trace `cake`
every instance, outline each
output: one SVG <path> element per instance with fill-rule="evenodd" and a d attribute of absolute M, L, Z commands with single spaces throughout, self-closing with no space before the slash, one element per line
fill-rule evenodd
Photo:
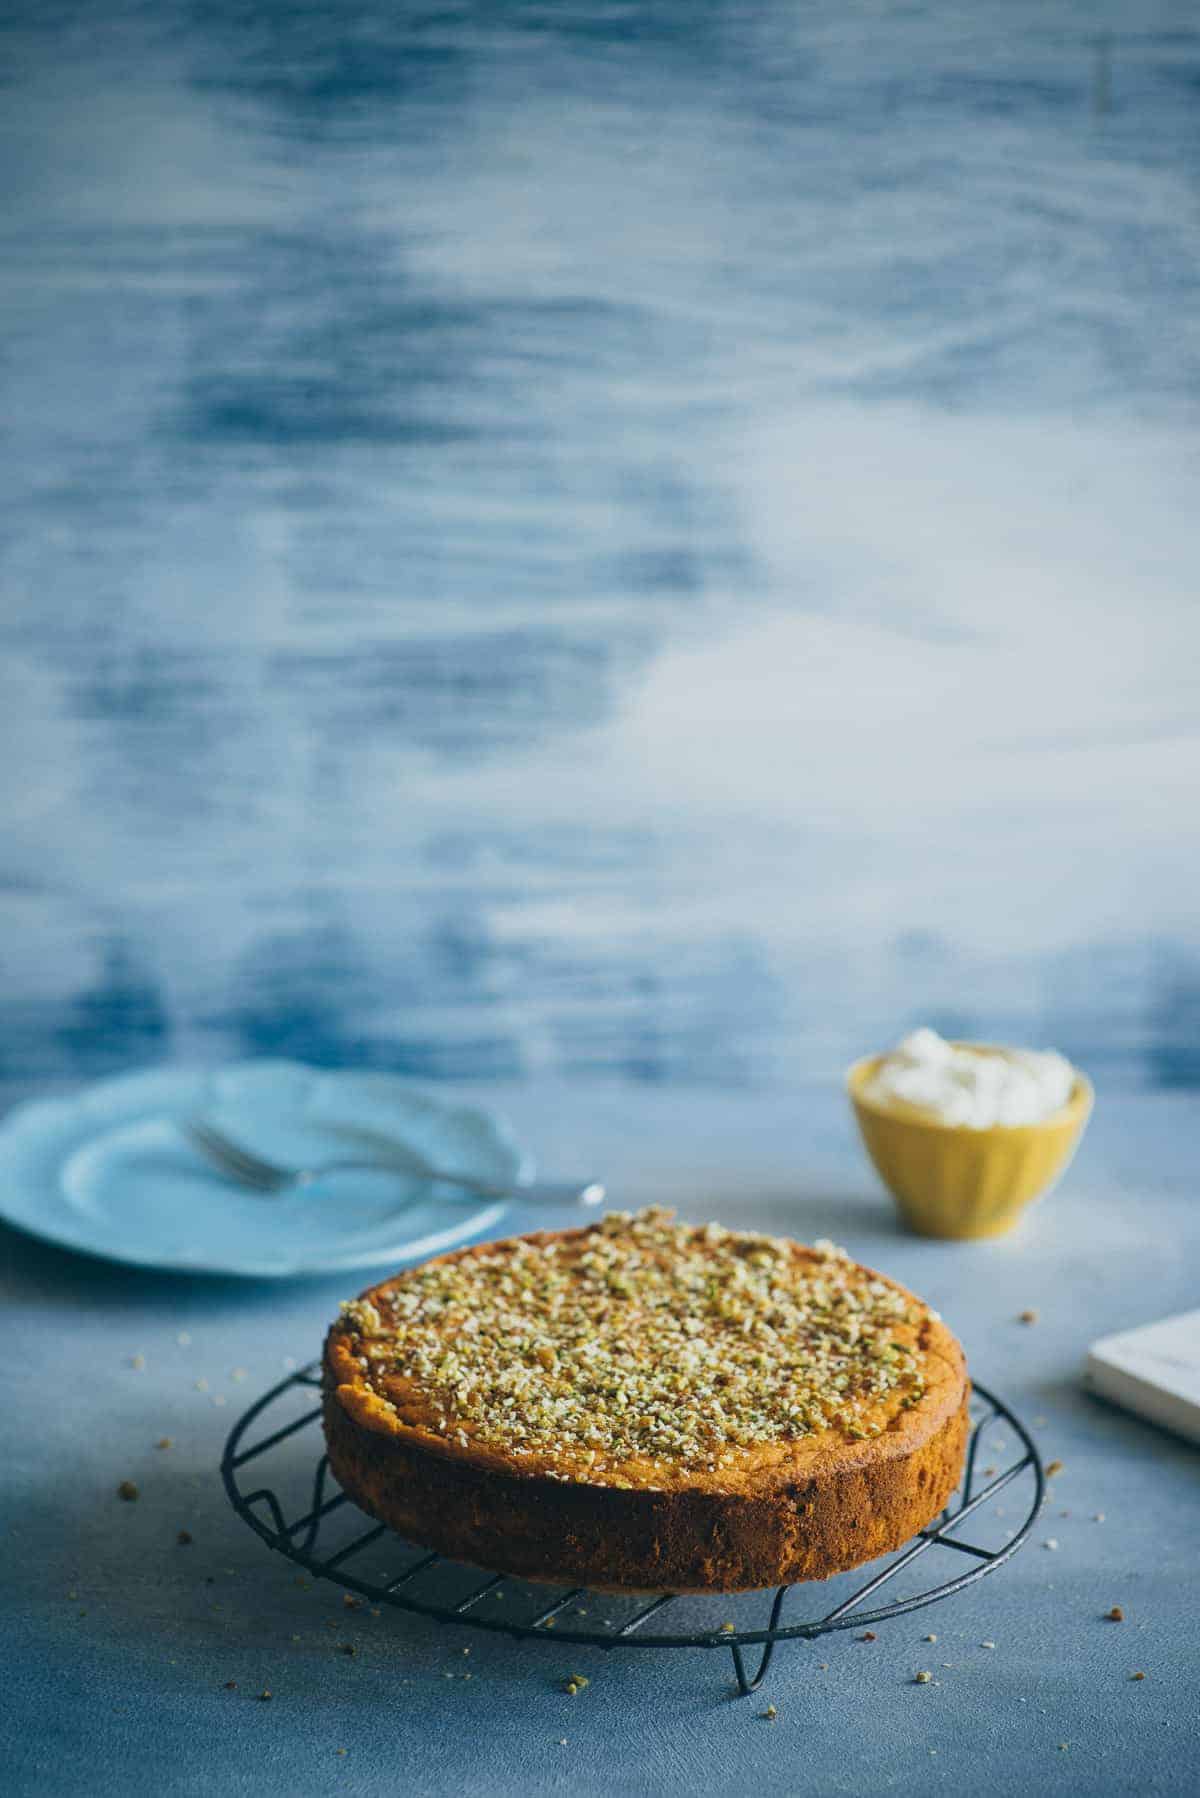
<path fill-rule="evenodd" d="M 325 1341 L 323 1411 L 330 1469 L 355 1503 L 407 1539 L 451 1558 L 528 1579 L 620 1591 L 727 1592 L 827 1577 L 897 1548 L 940 1513 L 960 1479 L 968 1428 L 968 1383 L 962 1350 L 939 1316 L 902 1287 L 833 1247 L 674 1221 L 672 1212 L 654 1210 L 609 1214 L 588 1228 L 540 1233 L 463 1249 L 402 1271 L 344 1304 Z"/>

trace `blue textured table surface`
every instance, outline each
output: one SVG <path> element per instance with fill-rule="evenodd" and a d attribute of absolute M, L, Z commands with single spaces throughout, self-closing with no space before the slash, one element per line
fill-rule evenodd
<path fill-rule="evenodd" d="M 980 1245 L 926 1243 L 901 1234 L 860 1158 L 840 1094 L 819 1089 L 797 1098 L 634 1093 L 608 1086 L 587 1091 L 527 1088 L 505 1095 L 508 1110 L 551 1166 L 603 1168 L 621 1205 L 666 1201 L 693 1215 L 837 1240 L 927 1295 L 963 1337 L 973 1369 L 1033 1425 L 1044 1456 L 1064 1462 L 1032 1540 L 1005 1569 L 937 1607 L 883 1626 L 874 1644 L 848 1634 L 781 1647 L 761 1697 L 732 1699 L 727 1657 L 702 1652 L 609 1654 L 446 1629 L 410 1616 L 346 1611 L 334 1587 L 302 1584 L 227 1507 L 216 1468 L 227 1429 L 251 1396 L 282 1377 L 286 1357 L 312 1357 L 344 1282 L 277 1286 L 162 1278 L 101 1266 L 4 1234 L 4 1599 L 0 1622 L 8 1791 L 163 1795 L 203 1793 L 614 1792 L 1185 1792 L 1200 1786 L 1195 1630 L 1197 1451 L 1088 1398 L 1078 1384 L 1083 1351 L 1095 1336 L 1193 1304 L 1200 1217 L 1194 1192 L 1200 1118 L 1192 1097 L 1104 1097 L 1068 1182 L 1013 1238 Z M 591 1679 L 576 1699 L 560 1689 L 571 1670 Z M 138 1483 L 138 1503 L 118 1499 L 121 1479 Z"/>

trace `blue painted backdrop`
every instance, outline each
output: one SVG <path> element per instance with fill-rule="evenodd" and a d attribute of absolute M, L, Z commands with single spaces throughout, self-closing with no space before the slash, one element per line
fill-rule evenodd
<path fill-rule="evenodd" d="M 30 0 L 5 10 L 2 54 L 4 511 L 0 621 L 0 1079 L 11 1094 L 154 1060 L 281 1052 L 454 1078 L 610 1074 L 634 1080 L 775 1083 L 827 1072 L 914 1022 L 1058 1044 L 1111 1082 L 1200 1082 L 1199 622 L 1194 514 L 1200 433 L 1200 24 L 1190 0 L 783 4 L 778 0 L 409 5 L 382 0 Z"/>

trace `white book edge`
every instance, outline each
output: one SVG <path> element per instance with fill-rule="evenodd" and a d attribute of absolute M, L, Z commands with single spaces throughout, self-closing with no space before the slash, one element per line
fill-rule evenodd
<path fill-rule="evenodd" d="M 1102 1339 L 1094 1344 L 1087 1357 L 1084 1379 L 1089 1388 L 1102 1397 L 1187 1440 L 1200 1444 L 1200 1404 L 1190 1391 L 1181 1390 L 1170 1369 L 1147 1352 L 1151 1341 L 1158 1342 L 1173 1328 L 1200 1327 L 1200 1311 L 1183 1314 Z M 1194 1387 L 1194 1371 L 1186 1383 Z"/>

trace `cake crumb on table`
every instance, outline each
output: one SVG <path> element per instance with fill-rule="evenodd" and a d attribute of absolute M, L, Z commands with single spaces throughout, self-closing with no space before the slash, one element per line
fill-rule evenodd
<path fill-rule="evenodd" d="M 863 1633 L 859 1639 L 865 1642 L 872 1642 L 878 1639 L 876 1633 L 868 1630 Z"/>
<path fill-rule="evenodd" d="M 776 1720 L 778 1713 L 776 1708 L 773 1704 L 769 1704 L 764 1711 L 759 1714 L 762 1719 L 773 1723 Z"/>
<path fill-rule="evenodd" d="M 927 1670 L 920 1670 L 914 1674 L 914 1683 L 924 1684 L 931 1683 L 933 1677 L 931 1672 Z"/>
<path fill-rule="evenodd" d="M 189 1546 L 193 1544 L 194 1539 L 191 1533 L 185 1529 L 181 1529 L 177 1534 L 177 1545 L 182 1546 Z"/>
<path fill-rule="evenodd" d="M 268 1701 L 272 1699 L 273 1693 L 268 1689 L 263 1689 L 258 1695 L 259 1701 Z"/>
<path fill-rule="evenodd" d="M 1064 1465 L 1061 1459 L 1053 1459 L 1046 1465 L 1045 1472 L 1048 1477 L 1054 1477 L 1063 1471 Z"/>
<path fill-rule="evenodd" d="M 1135 1670 L 1130 1675 L 1130 1679 L 1134 1681 L 1144 1681 L 1146 1677 L 1145 1671 L 1139 1670 Z"/>
<path fill-rule="evenodd" d="M 170 1449 L 173 1445 L 173 1439 L 164 1435 L 156 1441 L 156 1448 L 160 1450 L 165 1450 Z"/>
<path fill-rule="evenodd" d="M 119 1497 L 126 1502 L 136 1501 L 139 1497 L 139 1489 L 135 1482 L 125 1478 L 119 1484 L 117 1490 Z"/>
<path fill-rule="evenodd" d="M 1120 1622 L 1124 1621 L 1124 1612 L 1121 1606 L 1115 1604 L 1105 1615 L 1107 1621 Z"/>
<path fill-rule="evenodd" d="M 1018 1315 L 1018 1321 L 1024 1324 L 1029 1325 L 1035 1324 L 1038 1320 L 1038 1312 L 1030 1307 L 1021 1311 Z"/>
<path fill-rule="evenodd" d="M 938 1639 L 936 1633 L 929 1633 L 923 1639 L 928 1643 L 936 1643 Z"/>

